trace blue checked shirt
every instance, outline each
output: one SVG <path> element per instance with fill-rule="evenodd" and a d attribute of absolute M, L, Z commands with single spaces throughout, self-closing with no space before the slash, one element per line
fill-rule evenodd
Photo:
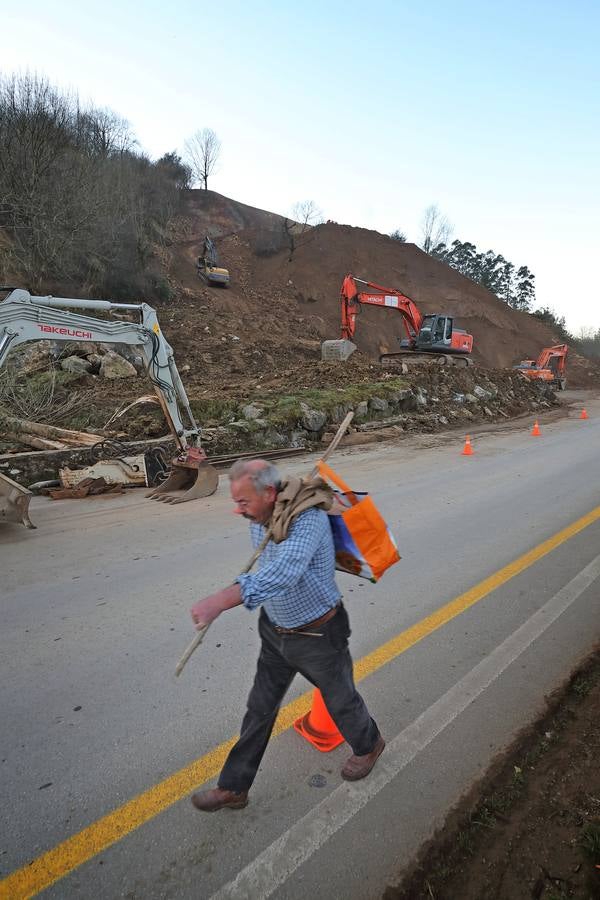
<path fill-rule="evenodd" d="M 240 584 L 243 602 L 246 608 L 251 610 L 263 604 L 270 621 L 283 628 L 295 628 L 319 618 L 336 605 L 341 595 L 334 578 L 335 568 L 334 546 L 327 514 L 323 509 L 310 508 L 299 515 L 290 526 L 287 537 L 277 545 L 270 540 L 258 560 L 258 571 L 241 575 L 235 580 Z M 251 522 L 250 529 L 252 542 L 255 549 L 260 545 L 265 533 L 263 526 Z"/>

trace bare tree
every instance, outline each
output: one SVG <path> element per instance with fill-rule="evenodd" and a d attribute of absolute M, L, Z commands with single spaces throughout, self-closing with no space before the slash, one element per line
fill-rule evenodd
<path fill-rule="evenodd" d="M 291 262 L 295 251 L 300 245 L 305 243 L 309 238 L 309 233 L 312 228 L 317 225 L 322 224 L 324 220 L 322 212 L 316 204 L 311 200 L 296 202 L 292 208 L 292 218 L 286 218 L 283 223 L 283 227 L 288 245 L 289 249 L 289 254 L 288 261 Z"/>
<path fill-rule="evenodd" d="M 425 211 L 421 225 L 422 239 L 421 247 L 426 253 L 430 253 L 440 244 L 447 244 L 454 228 L 447 218 L 434 203 L 428 207 Z"/>
<path fill-rule="evenodd" d="M 198 131 L 190 138 L 185 141 L 184 148 L 187 163 L 192 171 L 194 181 L 202 183 L 205 191 L 207 190 L 208 178 L 214 172 L 221 150 L 221 144 L 216 134 L 212 129 L 206 128 Z"/>
<path fill-rule="evenodd" d="M 292 218 L 301 225 L 304 231 L 309 227 L 323 223 L 323 213 L 313 200 L 306 200 L 295 203 L 292 209 Z"/>

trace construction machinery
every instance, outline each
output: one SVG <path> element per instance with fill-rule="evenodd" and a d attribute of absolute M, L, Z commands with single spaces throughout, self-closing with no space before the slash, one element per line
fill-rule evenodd
<path fill-rule="evenodd" d="M 527 378 L 531 380 L 538 380 L 548 384 L 559 390 L 566 390 L 566 364 L 568 349 L 568 344 L 558 344 L 543 349 L 536 360 L 526 359 L 513 367 Z"/>
<path fill-rule="evenodd" d="M 385 287 L 347 274 L 343 281 L 341 291 L 341 340 L 329 340 L 322 343 L 322 359 L 326 361 L 345 361 L 356 348 L 352 341 L 356 328 L 356 319 L 362 304 L 388 308 L 400 312 L 406 336 L 400 343 L 400 350 L 380 355 L 379 359 L 384 366 L 393 365 L 404 359 L 420 362 L 430 362 L 434 360 L 441 364 L 468 366 L 473 364 L 469 356 L 473 346 L 473 337 L 461 329 L 454 327 L 453 317 L 441 314 L 423 315 L 413 300 L 401 291 Z"/>
<path fill-rule="evenodd" d="M 195 420 L 176 366 L 172 349 L 162 334 L 155 310 L 145 303 L 119 303 L 111 301 L 35 296 L 23 289 L 3 288 L 10 292 L 0 304 L 0 369 L 13 348 L 22 343 L 42 340 L 136 346 L 141 354 L 178 450 L 176 457 L 172 459 L 168 478 L 146 496 L 174 504 L 207 496 L 217 491 L 218 475 L 201 446 L 201 431 Z M 15 483 L 0 479 L 0 498 L 10 514 L 27 524 L 21 510 L 29 501 L 15 497 Z M 84 310 L 96 313 L 115 313 L 137 318 L 138 322 L 82 315 L 68 310 Z M 22 497 L 28 494 L 21 488 Z"/>
<path fill-rule="evenodd" d="M 197 270 L 200 277 L 209 285 L 215 285 L 224 287 L 228 286 L 230 278 L 228 269 L 218 266 L 218 256 L 216 248 L 210 237 L 206 236 L 204 240 L 203 251 L 202 255 L 198 257 Z"/>

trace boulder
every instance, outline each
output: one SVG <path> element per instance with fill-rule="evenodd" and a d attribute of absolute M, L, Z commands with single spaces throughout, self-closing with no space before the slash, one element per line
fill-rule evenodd
<path fill-rule="evenodd" d="M 109 379 L 115 379 L 133 377 L 137 376 L 136 368 L 129 362 L 120 355 L 110 350 L 103 356 L 100 368 L 100 375 Z"/>
<path fill-rule="evenodd" d="M 368 401 L 361 401 L 354 407 L 355 419 L 362 419 L 368 417 Z"/>
<path fill-rule="evenodd" d="M 70 356 L 61 360 L 59 364 L 61 369 L 72 374 L 81 375 L 90 373 L 93 367 L 92 363 L 88 359 L 83 359 L 77 356 Z"/>
<path fill-rule="evenodd" d="M 263 409 L 253 404 L 248 404 L 242 408 L 242 413 L 244 417 L 248 420 L 255 420 L 260 418 L 263 413 Z"/>
<path fill-rule="evenodd" d="M 389 408 L 389 404 L 387 400 L 375 396 L 369 399 L 368 405 L 370 410 L 375 413 L 383 413 L 387 412 Z"/>
<path fill-rule="evenodd" d="M 301 420 L 301 424 L 303 428 L 310 432 L 317 432 L 321 430 L 325 424 L 327 418 L 324 412 L 306 407 Z"/>

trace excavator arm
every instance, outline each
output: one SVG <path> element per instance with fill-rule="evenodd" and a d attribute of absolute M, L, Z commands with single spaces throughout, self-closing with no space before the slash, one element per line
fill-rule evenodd
<path fill-rule="evenodd" d="M 356 327 L 356 318 L 360 304 L 380 306 L 398 310 L 401 314 L 409 345 L 414 346 L 423 321 L 423 317 L 414 302 L 400 291 L 384 287 L 377 284 L 360 279 L 348 274 L 343 280 L 341 292 L 342 310 L 342 339 L 352 340 Z M 365 286 L 366 290 L 358 287 Z"/>
<path fill-rule="evenodd" d="M 132 304 L 30 295 L 26 290 L 16 289 L 0 305 L 0 367 L 3 365 L 10 350 L 22 343 L 37 340 L 95 342 L 138 347 L 144 360 L 147 372 L 155 388 L 171 431 L 180 449 L 200 445 L 200 430 L 195 420 L 176 366 L 172 349 L 162 334 L 154 308 L 144 303 Z M 66 311 L 69 309 L 82 309 L 97 312 L 135 312 L 139 317 L 139 323 L 97 318 Z M 179 405 L 185 410 L 188 422 L 187 427 L 181 417 Z"/>
<path fill-rule="evenodd" d="M 154 386 L 170 430 L 178 446 L 178 456 L 173 460 L 171 473 L 165 482 L 147 496 L 176 503 L 214 493 L 218 483 L 218 476 L 201 448 L 201 431 L 195 420 L 169 344 L 163 335 L 154 309 L 144 302 L 139 304 L 33 295 L 23 289 L 13 289 L 0 304 L 0 367 L 4 364 L 9 352 L 21 343 L 37 340 L 91 342 L 138 347 L 145 362 L 147 372 Z M 69 310 L 82 310 L 100 313 L 123 312 L 138 315 L 138 323 L 80 314 Z M 185 487 L 184 496 L 174 496 L 168 492 Z"/>
<path fill-rule="evenodd" d="M 401 351 L 381 354 L 380 361 L 383 365 L 393 365 L 403 357 L 419 362 L 430 361 L 435 354 L 438 362 L 466 366 L 472 364 L 469 355 L 472 350 L 473 338 L 463 330 L 454 327 L 452 316 L 436 314 L 423 315 L 413 300 L 402 292 L 347 274 L 343 281 L 341 291 L 341 340 L 324 340 L 321 350 L 322 360 L 327 361 L 345 361 L 356 348 L 353 339 L 356 329 L 356 318 L 362 304 L 395 309 L 401 314 L 406 339 L 401 341 Z M 414 351 L 421 351 L 420 356 Z"/>
<path fill-rule="evenodd" d="M 566 389 L 566 365 L 568 350 L 568 344 L 558 344 L 542 349 L 536 361 L 529 359 L 523 360 L 514 368 L 527 378 L 547 383 L 561 390 Z"/>

